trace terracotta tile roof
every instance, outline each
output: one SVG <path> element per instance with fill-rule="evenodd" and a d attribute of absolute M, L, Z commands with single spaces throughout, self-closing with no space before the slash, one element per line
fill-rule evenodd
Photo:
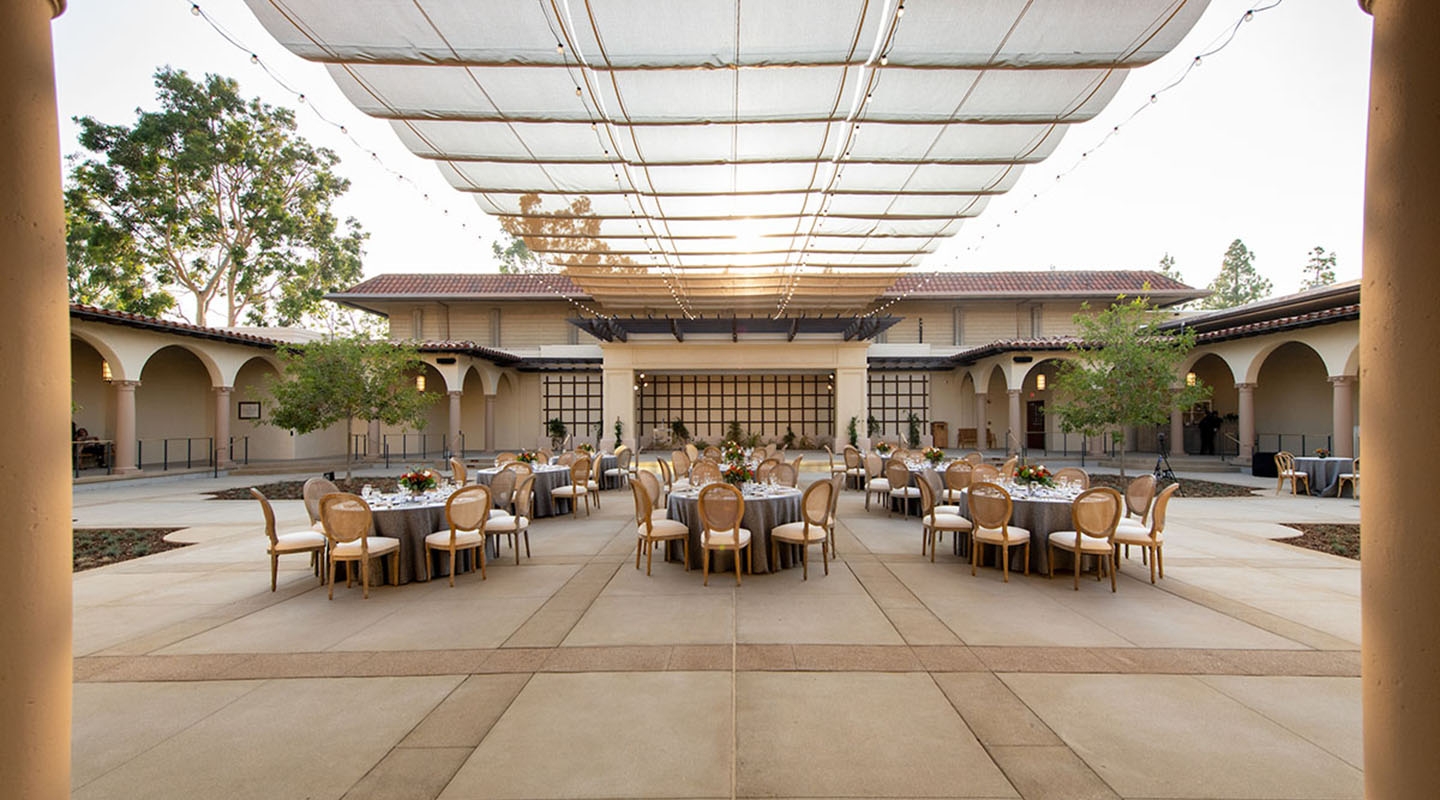
<path fill-rule="evenodd" d="M 881 297 L 890 298 L 905 294 L 921 297 L 1055 295 L 1091 296 L 1109 296 L 1141 293 L 1147 285 L 1152 296 L 1181 299 L 1199 298 L 1206 293 L 1151 271 L 1098 270 L 1080 271 L 1043 270 L 1024 272 L 945 272 L 912 273 L 901 276 Z M 503 274 L 486 273 L 468 274 L 385 274 L 374 277 L 346 290 L 330 294 L 331 299 L 354 299 L 397 297 L 553 297 L 559 295 L 588 299 L 588 295 L 565 275 Z"/>
<path fill-rule="evenodd" d="M 507 366 L 521 363 L 527 360 L 514 354 L 481 345 L 475 342 L 466 340 L 446 340 L 442 341 L 429 341 L 417 343 L 417 349 L 422 352 L 433 353 L 439 352 L 446 353 L 458 353 L 484 358 L 499 366 Z"/>
<path fill-rule="evenodd" d="M 479 296 L 483 297 L 502 296 L 530 297 L 563 295 L 580 298 L 587 296 L 567 276 L 556 274 L 539 275 L 526 274 L 461 273 L 457 274 L 427 273 L 423 274 L 382 274 L 341 292 L 332 293 L 331 297 L 350 297 L 439 296 L 452 297 Z"/>
<path fill-rule="evenodd" d="M 288 343 L 277 339 L 172 321 L 142 315 L 79 304 L 70 304 L 71 317 L 172 333 L 234 343 L 272 348 Z"/>
<path fill-rule="evenodd" d="M 1197 334 L 1196 339 L 1197 343 L 1206 343 L 1241 338 L 1279 331 L 1308 327 L 1359 318 L 1360 305 L 1356 303 L 1331 308 L 1228 327 Z"/>
<path fill-rule="evenodd" d="M 907 274 L 899 278 L 883 296 L 893 297 L 905 294 L 922 297 L 980 295 L 1097 295 L 1138 294 L 1147 289 L 1151 295 L 1182 295 L 1187 298 L 1204 296 L 1204 292 L 1152 271 L 1130 270 L 1040 270 L 1017 272 L 943 272 Z"/>

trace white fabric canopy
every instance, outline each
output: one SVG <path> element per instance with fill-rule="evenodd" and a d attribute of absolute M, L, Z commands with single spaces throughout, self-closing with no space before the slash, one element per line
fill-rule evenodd
<path fill-rule="evenodd" d="M 525 197 L 539 197 L 539 211 L 564 216 L 583 197 L 599 227 L 586 234 L 546 238 L 539 254 L 561 263 L 645 267 L 664 275 L 650 281 L 655 292 L 685 291 L 687 270 L 776 272 L 792 278 L 865 272 L 867 280 L 913 266 L 1018 179 L 1021 169 L 1050 155 L 1069 125 L 1092 118 L 1112 98 L 1130 69 L 1168 53 L 1193 26 L 1208 0 L 910 0 L 685 0 L 681 2 L 585 0 L 247 0 L 257 17 L 282 44 L 303 57 L 325 63 L 339 86 L 361 111 L 391 121 L 402 141 L 490 212 L 515 225 Z M 603 271 L 571 268 L 572 277 L 603 302 L 625 300 L 587 277 Z M 646 270 L 627 270 L 626 292 L 633 297 Z M 825 300 L 800 294 L 795 305 L 821 307 Z"/>

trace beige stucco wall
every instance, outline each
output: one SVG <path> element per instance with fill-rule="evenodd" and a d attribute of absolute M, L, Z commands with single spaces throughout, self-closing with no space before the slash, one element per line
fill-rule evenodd
<path fill-rule="evenodd" d="M 163 446 L 160 440 L 186 438 L 203 439 L 214 435 L 214 402 L 209 377 L 203 365 L 193 354 L 178 347 L 166 347 L 154 353 L 141 370 L 141 385 L 135 389 L 136 419 L 136 435 L 143 445 L 142 464 L 158 463 L 162 458 Z M 208 462 L 208 442 L 196 440 L 190 447 L 193 460 Z M 171 441 L 170 446 L 170 462 L 184 458 L 186 444 L 182 441 Z"/>
<path fill-rule="evenodd" d="M 1262 449 L 1271 449 L 1273 440 L 1268 434 L 1307 434 L 1307 449 L 1322 446 L 1320 439 L 1332 431 L 1332 387 L 1327 380 L 1323 363 L 1317 353 L 1306 345 L 1291 341 L 1269 353 L 1260 369 L 1255 396 L 1256 431 L 1260 438 Z M 1285 442 L 1286 449 L 1299 449 L 1298 438 L 1287 436 Z M 1310 437 L 1316 440 L 1314 444 L 1309 443 Z"/>
<path fill-rule="evenodd" d="M 102 358 L 92 346 L 80 340 L 71 338 L 72 402 L 79 407 L 72 412 L 72 419 L 77 426 L 86 429 L 90 435 L 100 439 L 113 439 L 113 388 L 101 379 Z"/>

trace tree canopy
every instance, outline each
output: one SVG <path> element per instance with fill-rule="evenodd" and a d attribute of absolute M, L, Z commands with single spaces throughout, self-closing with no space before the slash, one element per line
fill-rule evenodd
<path fill-rule="evenodd" d="M 1309 261 L 1304 269 L 1305 274 L 1301 285 L 1302 289 L 1313 289 L 1333 284 L 1336 279 L 1335 272 L 1337 260 L 1335 253 L 1326 251 L 1322 246 L 1316 246 L 1311 252 Z"/>
<path fill-rule="evenodd" d="M 206 325 L 213 306 L 219 305 L 224 324 L 291 324 L 320 305 L 323 293 L 355 282 L 361 275 L 361 246 L 366 236 L 352 218 L 342 226 L 330 210 L 332 202 L 347 190 L 348 182 L 332 171 L 339 158 L 331 151 L 314 147 L 298 135 L 292 112 L 240 96 L 237 82 L 214 74 L 197 83 L 183 71 L 164 68 L 155 73 L 160 111 L 140 111 L 133 125 L 110 125 L 87 116 L 78 118 L 80 143 L 89 154 L 72 156 L 65 195 L 71 300 L 152 315 L 170 313 Z M 177 292 L 194 299 L 189 314 L 178 305 Z"/>
<path fill-rule="evenodd" d="M 1211 294 L 1200 302 L 1200 308 L 1213 309 L 1230 308 L 1263 299 L 1269 296 L 1273 289 L 1272 281 L 1260 275 L 1254 266 L 1254 255 L 1238 237 L 1228 247 L 1218 274 L 1207 287 Z"/>
<path fill-rule="evenodd" d="M 1173 409 L 1186 408 L 1209 397 L 1212 389 L 1200 382 L 1188 387 L 1178 380 L 1177 368 L 1196 342 L 1193 331 L 1161 331 L 1151 325 L 1154 307 L 1145 297 L 1127 301 L 1122 296 L 1106 310 L 1090 315 L 1087 303 L 1075 317 L 1077 341 L 1069 346 L 1078 358 L 1061 362 L 1052 386 L 1055 400 L 1047 411 L 1056 415 L 1063 432 L 1080 432 L 1092 437 L 1117 426 L 1161 424 L 1167 422 Z M 1122 436 L 1119 445 L 1122 477 L 1124 473 L 1124 441 Z"/>
<path fill-rule="evenodd" d="M 1176 265 L 1175 258 L 1168 253 L 1163 254 L 1158 264 L 1158 271 L 1164 276 L 1178 282 L 1184 283 L 1185 279 Z"/>
<path fill-rule="evenodd" d="M 390 425 L 423 426 L 426 408 L 439 396 L 416 390 L 414 374 L 423 365 L 414 347 L 378 340 L 336 338 L 283 349 L 279 353 L 283 369 L 280 377 L 272 379 L 267 388 L 275 408 L 266 422 L 276 427 L 307 433 L 342 422 L 346 423 L 346 473 L 350 476 L 352 459 L 350 428 L 355 420 L 378 421 Z"/>

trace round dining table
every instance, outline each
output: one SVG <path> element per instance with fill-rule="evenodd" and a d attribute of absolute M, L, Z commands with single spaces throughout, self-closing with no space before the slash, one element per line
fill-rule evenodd
<path fill-rule="evenodd" d="M 568 467 L 555 465 L 532 465 L 534 479 L 532 510 L 532 518 L 543 518 L 569 513 L 569 500 L 562 498 L 552 498 L 551 493 L 556 488 L 570 485 L 570 471 Z M 488 486 L 499 472 L 501 468 L 494 467 L 474 471 L 473 475 L 475 482 Z"/>
<path fill-rule="evenodd" d="M 751 483 L 744 491 L 744 508 L 742 526 L 751 532 L 751 573 L 767 573 L 799 564 L 798 552 L 789 546 L 780 548 L 779 564 L 770 564 L 770 532 L 775 526 L 801 520 L 801 490 L 790 487 L 767 487 Z M 701 541 L 702 525 L 698 508 L 698 492 L 682 480 L 675 484 L 668 501 L 668 516 L 685 524 L 690 531 L 686 541 L 692 568 L 700 566 L 702 553 Z M 721 572 L 733 569 L 733 552 L 718 555 L 710 572 Z M 680 560 L 682 556 L 678 549 L 678 542 L 667 543 L 666 560 Z"/>
<path fill-rule="evenodd" d="M 1315 457 L 1297 456 L 1294 460 L 1296 470 L 1307 474 L 1309 487 L 1311 495 L 1338 497 L 1338 478 L 1341 473 L 1350 472 L 1353 462 L 1350 458 L 1330 456 L 1326 457 Z"/>
<path fill-rule="evenodd" d="M 1057 490 L 1038 490 L 1032 493 L 1023 489 L 1007 490 L 1011 493 L 1012 507 L 1011 525 L 1030 531 L 1030 571 L 1043 574 L 1048 572 L 1048 540 L 1051 533 L 1064 530 L 1073 530 L 1071 507 L 1075 495 Z M 967 534 L 953 537 L 953 548 L 955 555 L 969 558 L 970 538 Z M 1011 548 L 1011 572 L 1024 569 L 1024 546 Z M 968 488 L 961 491 L 965 501 L 959 504 L 961 515 L 971 520 Z M 987 551 L 998 552 L 998 548 L 986 547 Z M 1057 563 L 1057 568 L 1071 562 L 1067 561 Z"/>
<path fill-rule="evenodd" d="M 448 554 L 436 555 L 441 551 L 426 551 L 425 538 L 436 531 L 448 529 L 445 511 L 450 492 L 439 490 L 417 496 L 407 495 L 373 495 L 369 501 L 372 513 L 372 525 L 375 534 L 400 540 L 398 576 L 398 583 L 427 581 L 424 560 L 428 555 L 431 559 L 430 580 L 448 577 L 450 568 Z M 470 550 L 456 554 L 461 572 L 471 571 L 479 566 Z M 498 559 L 500 546 L 498 537 L 487 537 L 488 559 Z M 382 563 L 383 558 L 372 563 Z"/>

